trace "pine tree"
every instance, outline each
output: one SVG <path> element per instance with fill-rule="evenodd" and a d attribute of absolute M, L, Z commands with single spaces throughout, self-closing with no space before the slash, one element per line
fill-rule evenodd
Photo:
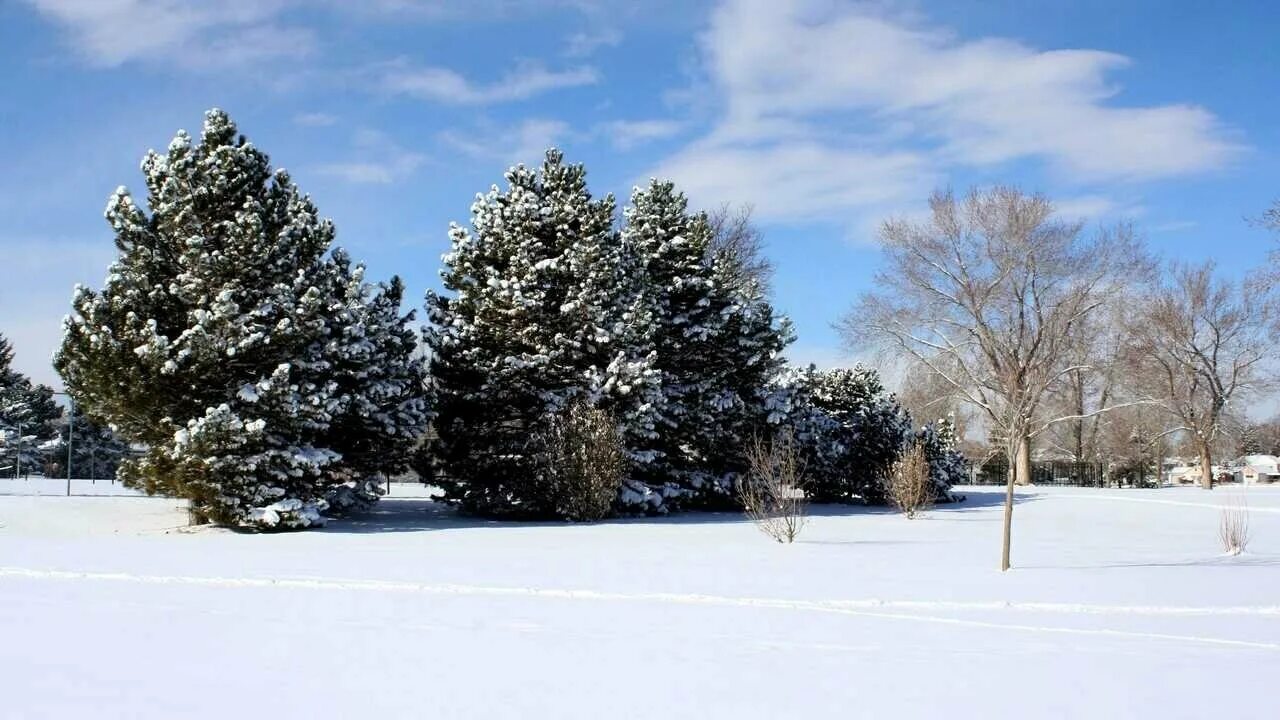
<path fill-rule="evenodd" d="M 662 377 L 663 399 L 658 406 L 658 432 L 649 448 L 655 462 L 640 469 L 648 488 L 631 483 L 622 500 L 654 506 L 727 506 L 736 501 L 732 480 L 746 468 L 745 451 L 754 435 L 767 425 L 765 405 L 769 383 L 782 367 L 781 352 L 790 340 L 790 323 L 775 318 L 764 291 L 759 259 L 753 257 L 759 243 L 727 242 L 716 234 L 718 228 L 737 233 L 752 229 L 743 224 L 714 223 L 704 214 L 691 214 L 686 199 L 671 182 L 656 180 L 633 191 L 622 231 L 623 245 L 637 256 L 646 311 L 639 316 L 650 320 L 647 345 L 655 351 L 655 367 Z"/>
<path fill-rule="evenodd" d="M 959 499 L 952 493 L 952 487 L 966 482 L 968 474 L 968 462 L 959 451 L 954 420 L 948 416 L 922 425 L 915 433 L 916 442 L 923 446 L 930 469 L 930 476 L 933 481 L 935 498 L 939 502 L 947 502 Z"/>
<path fill-rule="evenodd" d="M 912 431 L 910 418 L 885 388 L 874 370 L 861 366 L 820 371 L 811 366 L 806 369 L 792 369 L 778 382 L 771 404 L 773 422 L 790 430 L 801 444 L 806 459 L 807 495 L 817 502 L 878 504 L 884 502 L 884 484 L 891 466 L 899 457 Z"/>
<path fill-rule="evenodd" d="M 646 447 L 650 462 L 641 467 L 622 498 L 632 507 L 668 507 L 677 498 L 688 499 L 704 482 L 713 459 L 709 448 L 719 437 L 720 416 L 714 403 L 725 389 L 728 374 L 720 358 L 715 356 L 717 339 L 725 332 L 724 302 L 718 302 L 714 271 L 709 256 L 711 229 L 705 217 L 689 215 L 687 201 L 670 182 L 653 180 L 647 188 L 634 188 L 629 206 L 624 211 L 623 245 L 635 257 L 645 310 L 637 315 L 648 323 L 638 328 L 641 342 L 655 353 L 654 369 L 658 374 L 664 399 L 657 406 L 655 435 Z"/>
<path fill-rule="evenodd" d="M 776 314 L 769 300 L 764 275 L 749 268 L 757 262 L 743 252 L 744 246 L 715 242 L 711 256 L 716 291 L 712 303 L 721 315 L 723 323 L 712 340 L 715 348 L 709 356 L 717 359 L 723 372 L 722 389 L 713 402 L 720 422 L 708 451 L 710 471 L 717 476 L 715 499 L 723 503 L 732 499 L 732 480 L 746 470 L 745 451 L 753 436 L 768 429 L 770 387 L 786 366 L 783 353 L 795 336 L 790 319 Z"/>
<path fill-rule="evenodd" d="M 58 427 L 57 442 L 45 448 L 44 456 L 45 474 L 51 477 L 65 477 L 67 473 L 68 450 L 67 446 L 69 431 L 71 444 L 71 478 L 113 480 L 120 464 L 131 452 L 128 444 L 107 426 L 100 424 L 78 412 L 70 423 L 65 415 Z"/>
<path fill-rule="evenodd" d="M 56 422 L 63 412 L 54 401 L 51 388 L 31 382 L 28 377 L 12 368 L 13 350 L 10 341 L 0 334 L 0 466 L 11 468 L 15 474 L 40 470 L 40 444 L 56 435 Z"/>
<path fill-rule="evenodd" d="M 149 152 L 142 164 L 148 190 L 148 215 L 122 187 L 113 194 L 105 211 L 120 253 L 100 293 L 78 287 L 55 365 L 86 414 L 110 423 L 127 441 L 148 447 L 143 457 L 126 459 L 119 472 L 126 483 L 145 491 L 188 497 L 195 515 L 223 524 L 264 528 L 297 528 L 322 523 L 330 494 L 343 488 L 363 490 L 370 477 L 400 465 L 426 421 L 421 366 L 412 356 L 410 317 L 397 317 L 400 285 L 371 289 L 342 253 L 329 254 L 335 231 L 282 170 L 271 170 L 268 157 L 247 141 L 224 112 L 208 112 L 199 145 L 180 131 L 164 154 Z"/>
<path fill-rule="evenodd" d="M 645 188 L 636 188 L 624 213 L 623 246 L 636 256 L 646 310 L 638 315 L 649 320 L 644 342 L 655 352 L 664 398 L 658 406 L 658 430 L 649 448 L 654 461 L 640 470 L 649 487 L 631 484 L 623 500 L 668 508 L 691 504 L 724 505 L 733 502 L 732 477 L 745 468 L 744 452 L 752 434 L 765 425 L 764 390 L 781 365 L 780 352 L 788 340 L 787 323 L 776 323 L 759 281 L 763 274 L 744 272 L 752 246 L 717 243 L 713 224 L 705 214 L 690 214 L 686 198 L 668 181 L 653 180 Z"/>
<path fill-rule="evenodd" d="M 555 517 L 556 507 L 536 491 L 533 433 L 577 399 L 607 411 L 617 420 L 632 463 L 650 459 L 640 450 L 653 434 L 654 404 L 659 401 L 656 373 L 635 334 L 646 325 L 633 260 L 612 225 L 614 198 L 592 199 L 582 165 L 566 165 L 560 152 L 550 149 L 540 169 L 517 166 L 506 172 L 507 189 L 494 188 L 473 203 L 471 230 L 454 225 L 442 275 L 448 295 L 428 293 L 427 304 L 431 325 L 427 332 L 437 412 L 433 450 L 446 498 L 477 514 Z"/>

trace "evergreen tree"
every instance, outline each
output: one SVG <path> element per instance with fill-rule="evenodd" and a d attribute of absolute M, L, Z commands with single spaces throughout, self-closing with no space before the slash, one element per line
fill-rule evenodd
<path fill-rule="evenodd" d="M 746 467 L 743 452 L 753 433 L 765 425 L 764 390 L 781 365 L 780 352 L 790 337 L 787 323 L 776 323 L 762 288 L 763 272 L 746 272 L 755 244 L 717 242 L 715 227 L 730 228 L 726 223 L 712 223 L 705 214 L 690 214 L 686 198 L 668 181 L 652 180 L 645 188 L 636 188 L 624 213 L 623 245 L 636 256 L 646 310 L 641 316 L 650 320 L 643 342 L 654 351 L 664 399 L 658 406 L 657 434 L 649 448 L 654 461 L 640 470 L 649 487 L 631 483 L 623 501 L 678 506 L 682 504 L 723 505 L 733 501 L 732 478 Z"/>
<path fill-rule="evenodd" d="M 741 244 L 714 243 L 711 256 L 715 291 L 712 304 L 720 313 L 723 323 L 712 339 L 714 348 L 708 356 L 718 361 L 723 380 L 719 395 L 713 401 L 720 423 L 709 449 L 709 470 L 717 476 L 717 499 L 728 502 L 732 497 L 732 479 L 746 470 L 745 451 L 754 435 L 768 428 L 770 387 L 787 366 L 782 353 L 795 338 L 791 320 L 776 314 L 768 298 L 765 275 L 749 268 L 758 264 Z"/>
<path fill-rule="evenodd" d="M 78 287 L 55 364 L 86 414 L 110 423 L 127 441 L 148 447 L 143 457 L 126 459 L 119 472 L 126 483 L 146 491 L 187 497 L 196 515 L 224 524 L 268 528 L 295 528 L 318 524 L 335 490 L 364 490 L 371 476 L 404 465 L 404 456 L 427 421 L 420 364 L 412 358 L 410 317 L 398 317 L 399 284 L 371 289 L 342 253 L 329 254 L 335 231 L 282 170 L 271 170 L 267 156 L 247 142 L 224 112 L 208 112 L 199 145 L 180 131 L 164 154 L 149 152 L 142 165 L 148 189 L 148 215 L 122 187 L 113 194 L 105 211 L 120 252 L 100 293 Z"/>
<path fill-rule="evenodd" d="M 648 324 L 638 328 L 639 341 L 652 350 L 664 400 L 656 408 L 656 432 L 646 448 L 650 462 L 641 467 L 622 495 L 626 505 L 664 507 L 676 498 L 688 499 L 713 476 L 713 449 L 721 434 L 721 417 L 716 403 L 726 389 L 728 371 L 722 359 L 715 356 L 718 338 L 725 332 L 724 304 L 717 295 L 715 272 L 710 260 L 711 229 L 705 217 L 689 215 L 686 198 L 669 182 L 653 180 L 648 187 L 634 189 L 629 206 L 624 211 L 623 245 L 635 257 L 645 310 L 637 315 Z"/>
<path fill-rule="evenodd" d="M 939 502 L 948 502 L 964 498 L 957 498 L 950 489 L 955 485 L 966 483 L 968 476 L 968 462 L 959 451 L 954 419 L 947 417 L 923 425 L 915 434 L 915 440 L 924 447 L 925 455 L 930 467 L 930 475 L 935 487 L 935 499 Z"/>
<path fill-rule="evenodd" d="M 113 480 L 120 464 L 130 453 L 129 445 L 107 426 L 100 424 L 77 412 L 71 423 L 65 415 L 59 425 L 57 433 L 57 442 L 44 447 L 44 472 L 47 477 L 66 477 L 68 453 L 67 449 L 68 435 L 71 432 L 71 478 Z"/>
<path fill-rule="evenodd" d="M 815 502 L 828 502 L 876 504 L 884 502 L 884 484 L 891 466 L 898 458 L 912 431 L 910 419 L 892 395 L 887 392 L 875 371 L 861 366 L 820 371 L 811 366 L 807 369 L 789 370 L 777 385 L 771 405 L 771 421 L 789 429 L 800 443 L 806 461 L 807 493 Z"/>
<path fill-rule="evenodd" d="M 612 226 L 614 198 L 592 199 L 582 165 L 566 165 L 560 152 L 550 149 L 540 169 L 517 166 L 506 172 L 507 189 L 494 188 L 473 203 L 471 230 L 454 225 L 442 275 L 448 295 L 428 293 L 427 304 L 431 324 L 426 333 L 437 405 L 435 456 L 446 498 L 475 513 L 537 517 L 556 517 L 556 506 L 537 492 L 534 432 L 577 399 L 607 411 L 617 420 L 631 461 L 638 464 L 652 459 L 643 449 L 654 433 L 652 417 L 660 397 L 652 358 L 636 335 L 648 326 L 633 258 Z"/>
<path fill-rule="evenodd" d="M 63 412 L 54 401 L 51 387 L 32 383 L 28 377 L 12 368 L 13 350 L 9 340 L 0 333 L 0 467 L 11 468 L 14 473 L 26 474 L 40 469 L 40 445 L 56 435 L 56 422 Z"/>

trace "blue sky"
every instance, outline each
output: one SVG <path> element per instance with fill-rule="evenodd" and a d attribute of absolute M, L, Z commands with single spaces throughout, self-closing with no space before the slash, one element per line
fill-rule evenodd
<path fill-rule="evenodd" d="M 415 299 L 435 284 L 449 220 L 467 221 L 469 203 L 515 161 L 533 162 L 549 144 L 588 166 L 593 190 L 625 198 L 633 184 L 655 174 L 674 177 L 697 204 L 752 203 L 776 264 L 775 301 L 798 325 L 793 360 L 829 365 L 848 361 L 830 325 L 869 283 L 876 269 L 875 228 L 886 216 L 918 213 L 932 189 L 1009 181 L 1050 195 L 1065 214 L 1100 223 L 1131 220 L 1161 255 L 1191 261 L 1215 257 L 1227 272 L 1243 275 L 1263 262 L 1274 239 L 1248 223 L 1280 195 L 1280 97 L 1274 92 L 1280 57 L 1274 35 L 1280 8 L 1271 2 L 952 0 L 945 2 L 875 2 L 724 0 L 719 2 L 546 0 L 369 0 L 362 2 L 275 0 L 11 0 L 0 5 L 0 329 L 14 340 L 19 368 L 41 381 L 60 385 L 48 364 L 74 282 L 98 286 L 115 249 L 100 212 L 115 186 L 141 187 L 138 163 L 147 148 L 164 148 L 177 128 L 198 129 L 203 109 L 220 106 L 338 223 L 339 240 L 379 278 L 401 274 Z"/>

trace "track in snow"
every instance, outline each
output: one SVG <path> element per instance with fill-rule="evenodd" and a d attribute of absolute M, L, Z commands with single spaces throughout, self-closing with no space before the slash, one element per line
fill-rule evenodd
<path fill-rule="evenodd" d="M 642 602 L 805 611 L 881 619 L 1037 633 L 1103 636 L 1147 640 L 1159 640 L 1280 651 L 1280 644 L 1210 637 L 1104 629 L 1090 629 L 1004 623 L 912 613 L 916 611 L 988 612 L 1011 611 L 1035 613 L 1152 616 L 1252 616 L 1280 618 L 1280 606 L 1132 606 L 990 601 L 986 602 L 918 601 L 872 599 L 816 601 L 671 593 L 622 593 L 575 589 L 484 586 L 325 578 L 246 578 L 157 575 L 0 567 L 0 578 L 64 581 L 91 581 L 232 588 L 268 588 L 329 591 L 382 592 L 461 596 L 518 597 L 558 600 L 606 602 Z"/>

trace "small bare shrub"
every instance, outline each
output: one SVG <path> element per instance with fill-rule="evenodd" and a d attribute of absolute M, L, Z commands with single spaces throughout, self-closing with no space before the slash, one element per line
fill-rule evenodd
<path fill-rule="evenodd" d="M 892 467 L 888 477 L 887 495 L 894 506 L 898 508 L 908 519 L 912 519 L 932 506 L 935 500 L 935 487 L 930 476 L 930 468 L 925 447 L 920 443 L 912 443 Z"/>
<path fill-rule="evenodd" d="M 1249 511 L 1246 502 L 1242 498 L 1233 500 L 1221 510 L 1219 528 L 1219 537 L 1225 552 L 1229 555 L 1238 555 L 1243 553 L 1246 549 L 1250 539 L 1249 518 Z"/>
<path fill-rule="evenodd" d="M 806 523 L 805 509 L 807 504 L 804 491 L 804 473 L 803 464 L 793 438 L 788 434 L 772 442 L 755 437 L 747 451 L 748 473 L 739 483 L 739 496 L 746 514 L 760 530 L 780 543 L 793 543 Z"/>
<path fill-rule="evenodd" d="M 577 401 L 552 420 L 539 438 L 541 460 L 539 501 L 545 505 L 545 514 L 573 521 L 593 521 L 608 517 L 611 513 L 627 469 L 627 460 L 617 425 L 610 413 Z"/>

